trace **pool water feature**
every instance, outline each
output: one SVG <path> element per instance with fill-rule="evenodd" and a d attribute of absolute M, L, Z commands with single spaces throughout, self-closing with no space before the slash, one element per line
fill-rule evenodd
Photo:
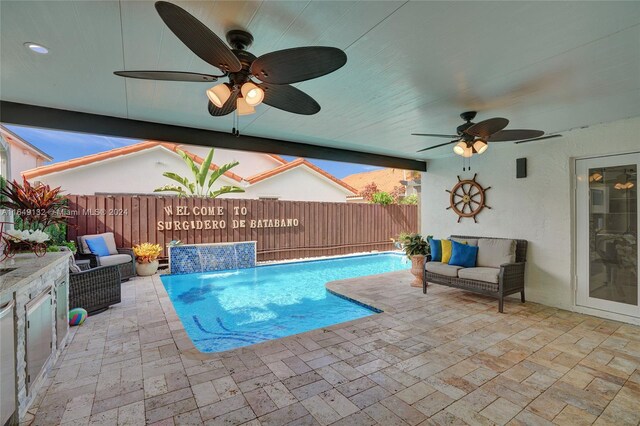
<path fill-rule="evenodd" d="M 160 276 L 161 280 L 188 335 L 197 349 L 203 352 L 217 352 L 257 343 L 368 316 L 377 312 L 373 309 L 338 296 L 326 290 L 325 286 L 327 282 L 400 270 L 409 269 L 411 264 L 405 256 L 393 253 L 375 254 L 260 266 L 246 269 L 218 272 Z"/>

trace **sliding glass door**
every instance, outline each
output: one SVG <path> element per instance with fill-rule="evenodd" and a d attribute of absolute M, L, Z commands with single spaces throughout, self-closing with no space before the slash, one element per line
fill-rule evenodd
<path fill-rule="evenodd" d="M 640 317 L 640 303 L 638 273 L 638 213 L 639 209 L 637 172 L 640 164 L 640 154 L 629 154 L 579 160 L 576 161 L 577 184 L 576 214 L 577 220 L 577 304 L 583 306 L 636 317 Z"/>

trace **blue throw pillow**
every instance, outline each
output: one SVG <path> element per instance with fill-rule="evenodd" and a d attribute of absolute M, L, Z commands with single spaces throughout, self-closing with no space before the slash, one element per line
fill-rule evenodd
<path fill-rule="evenodd" d="M 110 255 L 106 242 L 103 237 L 95 237 L 93 238 L 85 239 L 86 242 L 92 254 L 96 255 L 101 257 Z"/>
<path fill-rule="evenodd" d="M 471 268 L 476 266 L 476 260 L 478 251 L 478 247 L 459 243 L 451 240 L 452 246 L 452 253 L 448 264 L 452 265 L 459 266 L 467 268 Z"/>
<path fill-rule="evenodd" d="M 440 240 L 436 240 L 432 238 L 428 238 L 428 240 L 430 247 L 431 257 L 431 261 L 435 262 L 439 262 L 441 261 L 442 251 L 441 246 L 441 242 Z"/>

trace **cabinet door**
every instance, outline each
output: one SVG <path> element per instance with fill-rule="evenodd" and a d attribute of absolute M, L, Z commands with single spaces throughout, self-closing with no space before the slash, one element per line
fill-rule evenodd
<path fill-rule="evenodd" d="M 52 301 L 52 294 L 50 288 L 28 303 L 26 309 L 27 324 L 26 337 L 27 373 L 27 389 L 29 390 L 46 364 L 52 352 L 53 333 L 52 320 L 53 322 Z"/>
<path fill-rule="evenodd" d="M 0 424 L 5 424 L 13 414 L 16 408 L 15 399 L 16 388 L 15 377 L 15 355 L 14 344 L 15 340 L 14 329 L 14 301 L 12 300 L 0 308 Z"/>

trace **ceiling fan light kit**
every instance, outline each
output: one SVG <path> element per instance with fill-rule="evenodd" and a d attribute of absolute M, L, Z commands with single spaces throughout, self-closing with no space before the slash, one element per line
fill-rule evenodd
<path fill-rule="evenodd" d="M 485 152 L 488 148 L 488 146 L 487 142 L 481 139 L 477 139 L 474 143 L 473 145 L 473 149 L 479 154 L 481 154 Z"/>
<path fill-rule="evenodd" d="M 231 90 L 226 82 L 215 86 L 211 88 L 206 91 L 207 96 L 209 99 L 216 107 L 221 108 L 226 102 L 229 98 L 231 94 Z"/>
<path fill-rule="evenodd" d="M 466 143 L 461 141 L 453 147 L 453 152 L 458 155 L 463 155 L 467 147 Z"/>
<path fill-rule="evenodd" d="M 335 71 L 347 63 L 346 53 L 335 47 L 316 46 L 291 48 L 273 52 L 257 57 L 246 50 L 253 43 L 253 37 L 249 32 L 241 30 L 232 30 L 227 32 L 226 39 L 231 48 L 206 26 L 196 18 L 180 7 L 165 1 L 156 1 L 155 7 L 162 20 L 177 37 L 194 53 L 206 62 L 222 71 L 222 75 L 214 75 L 176 71 L 115 71 L 116 75 L 129 78 L 172 81 L 195 82 L 212 82 L 226 76 L 229 81 L 207 89 L 206 94 L 209 100 L 208 111 L 214 117 L 223 116 L 234 112 L 238 115 L 247 115 L 255 112 L 255 107 L 262 103 L 281 110 L 302 115 L 313 115 L 320 111 L 320 106 L 314 99 L 290 84 L 317 78 Z M 234 119 L 233 134 L 238 135 L 236 115 Z"/>
<path fill-rule="evenodd" d="M 247 82 L 242 85 L 241 89 L 241 93 L 247 104 L 251 106 L 255 106 L 260 104 L 263 100 L 264 96 L 264 91 L 255 84 L 251 82 Z"/>
<path fill-rule="evenodd" d="M 242 116 L 243 115 L 249 115 L 254 113 L 255 112 L 255 108 L 251 105 L 243 98 L 238 98 L 237 101 L 237 114 Z"/>

